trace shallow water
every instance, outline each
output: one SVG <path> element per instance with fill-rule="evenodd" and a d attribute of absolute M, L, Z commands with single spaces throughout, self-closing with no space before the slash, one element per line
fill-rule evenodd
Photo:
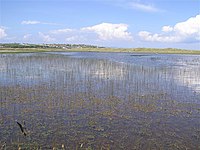
<path fill-rule="evenodd" d="M 0 145 L 9 149 L 20 147 L 27 149 L 35 149 L 40 148 L 45 149 L 60 148 L 63 143 L 66 149 L 171 149 L 200 149 L 200 56 L 190 55 L 172 55 L 117 53 L 89 53 L 72 52 L 70 53 L 44 53 L 22 54 L 0 54 L 0 107 Z M 25 120 L 27 131 L 27 137 L 22 134 L 16 121 L 21 123 Z"/>

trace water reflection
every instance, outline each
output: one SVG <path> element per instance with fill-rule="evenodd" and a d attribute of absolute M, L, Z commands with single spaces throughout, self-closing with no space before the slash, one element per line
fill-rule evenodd
<path fill-rule="evenodd" d="M 196 66 L 188 66 L 177 68 L 174 69 L 174 79 L 176 83 L 180 85 L 185 86 L 192 89 L 195 93 L 196 92 L 200 93 L 200 67 L 199 67 L 200 65 Z"/>
<path fill-rule="evenodd" d="M 11 148 L 21 145 L 25 147 L 41 147 L 45 149 L 59 148 L 63 143 L 70 149 L 82 148 L 105 149 L 129 149 L 133 147 L 140 149 L 152 148 L 157 149 L 175 149 L 177 146 L 183 149 L 188 148 L 194 149 L 200 146 L 199 126 L 200 122 L 199 113 L 200 113 L 199 82 L 200 71 L 199 66 L 199 56 L 190 56 L 158 55 L 133 56 L 127 53 L 118 54 L 84 53 L 60 54 L 37 53 L 33 54 L 17 54 L 13 55 L 7 54 L 0 55 L 0 120 L 1 124 L 0 131 L 1 138 L 0 143 L 7 142 L 7 146 Z M 15 120 L 21 121 L 25 120 L 29 131 L 27 139 L 21 135 Z"/>
<path fill-rule="evenodd" d="M 87 52 L 83 53 L 79 53 L 75 52 L 77 53 L 55 53 L 58 54 L 65 55 L 69 55 L 73 57 L 84 58 L 106 59 L 111 61 L 123 63 L 132 64 L 143 66 L 158 68 L 161 70 L 164 69 L 168 69 L 169 75 L 169 80 L 174 77 L 174 82 L 176 82 L 176 84 L 180 84 L 182 86 L 186 86 L 190 88 L 195 92 L 196 92 L 200 93 L 199 89 L 200 87 L 200 83 L 199 79 L 200 73 L 200 57 L 197 55 L 173 55 L 153 54 L 155 55 L 149 54 L 139 54 L 119 53 L 90 53 L 92 52 L 88 53 Z"/>

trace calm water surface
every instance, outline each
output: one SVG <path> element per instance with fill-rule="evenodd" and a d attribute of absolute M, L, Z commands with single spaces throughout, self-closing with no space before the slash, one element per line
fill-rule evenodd
<path fill-rule="evenodd" d="M 68 53 L 44 53 L 22 54 L 0 54 L 0 146 L 9 149 L 16 149 L 19 147 L 26 149 L 51 149 L 55 148 L 60 149 L 62 144 L 68 149 L 178 149 L 200 149 L 200 56 L 194 55 L 169 55 L 147 54 L 119 53 L 103 53 L 72 52 Z M 27 137 L 22 134 L 16 121 L 21 123 L 25 122 Z"/>

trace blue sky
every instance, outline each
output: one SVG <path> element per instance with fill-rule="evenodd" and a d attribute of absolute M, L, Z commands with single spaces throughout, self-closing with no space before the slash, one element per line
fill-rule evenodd
<path fill-rule="evenodd" d="M 0 42 L 41 43 L 79 43 L 90 44 L 113 47 L 147 47 L 166 48 L 170 47 L 174 48 L 195 49 L 200 50 L 200 0 L 0 0 Z"/>

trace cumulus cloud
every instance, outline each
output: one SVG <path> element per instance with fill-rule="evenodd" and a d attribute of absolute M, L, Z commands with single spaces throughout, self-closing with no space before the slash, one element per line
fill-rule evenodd
<path fill-rule="evenodd" d="M 92 44 L 111 45 L 116 45 L 120 43 L 121 41 L 125 42 L 129 42 L 133 40 L 133 38 L 129 32 L 128 31 L 128 25 L 124 24 L 123 24 L 102 23 L 97 25 L 85 27 L 77 29 L 69 28 L 63 28 L 55 30 L 51 30 L 45 33 L 40 32 L 38 33 L 39 37 L 40 38 L 36 38 L 33 34 L 31 37 L 33 39 L 41 40 L 46 43 L 54 42 L 65 43 L 79 43 Z M 24 40 L 28 37 L 30 41 L 29 35 L 24 35 Z"/>
<path fill-rule="evenodd" d="M 2 39 L 7 36 L 6 31 L 5 33 L 5 28 L 4 27 L 0 27 L 0 39 Z"/>
<path fill-rule="evenodd" d="M 146 41 L 157 42 L 177 42 L 181 41 L 181 37 L 173 35 L 173 36 L 168 35 L 170 36 L 168 36 L 160 34 L 153 34 L 149 32 L 145 31 L 141 31 L 141 33 L 140 31 L 138 35 L 141 36 L 139 37 Z"/>
<path fill-rule="evenodd" d="M 174 31 L 179 33 L 180 34 L 184 36 L 189 36 L 194 35 L 196 38 L 196 35 L 200 36 L 200 14 L 195 17 L 192 17 L 187 20 L 188 21 L 177 23 L 174 27 Z"/>
<path fill-rule="evenodd" d="M 138 33 L 139 36 L 142 40 L 154 42 L 199 42 L 200 40 L 200 13 L 198 16 L 192 17 L 187 20 L 183 22 L 177 23 L 174 27 L 168 26 L 163 26 L 162 29 L 163 33 L 158 34 L 154 34 L 146 31 L 142 31 Z"/>
<path fill-rule="evenodd" d="M 44 43 L 45 42 L 46 43 L 55 41 L 55 38 L 51 37 L 50 35 L 46 35 L 40 32 L 39 31 L 39 35 L 42 39 Z"/>
<path fill-rule="evenodd" d="M 163 26 L 162 29 L 163 32 L 169 32 L 173 31 L 173 27 L 169 26 Z"/>
<path fill-rule="evenodd" d="M 131 40 L 133 39 L 131 35 L 127 30 L 128 30 L 128 25 L 126 24 L 116 24 L 106 23 L 102 23 L 94 26 L 87 27 L 80 29 L 83 31 L 88 31 L 93 32 L 97 34 L 99 39 L 102 40 Z"/>

